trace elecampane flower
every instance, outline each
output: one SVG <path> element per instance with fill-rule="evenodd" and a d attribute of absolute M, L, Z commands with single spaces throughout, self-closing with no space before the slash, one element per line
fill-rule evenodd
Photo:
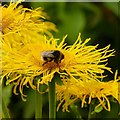
<path fill-rule="evenodd" d="M 66 46 L 65 41 L 65 36 L 63 39 L 60 43 L 61 44 L 57 44 L 58 39 L 51 38 L 49 39 L 45 36 L 40 38 L 40 40 L 36 40 L 36 42 L 34 37 L 32 38 L 34 42 L 26 42 L 22 48 L 18 50 L 18 48 L 11 47 L 9 44 L 4 41 L 2 41 L 3 53 L 2 65 L 4 66 L 2 67 L 3 73 L 3 79 L 5 75 L 6 76 L 7 82 L 6 81 L 7 84 L 12 83 L 14 83 L 15 87 L 14 88 L 14 93 L 16 93 L 16 88 L 19 86 L 20 91 L 23 96 L 23 86 L 29 86 L 34 89 L 38 89 L 39 91 L 39 86 L 40 84 L 44 84 L 48 85 L 48 82 L 52 82 L 51 81 L 54 76 L 54 72 L 55 74 L 56 72 L 60 74 L 61 78 L 63 78 L 67 76 L 70 78 L 78 78 L 83 81 L 87 79 L 87 80 L 96 79 L 105 77 L 101 74 L 104 73 L 104 70 L 108 70 L 111 71 L 109 67 L 107 67 L 105 63 L 106 63 L 108 57 L 113 56 L 114 50 L 109 50 L 110 45 L 106 47 L 101 49 L 97 49 L 98 45 L 94 46 L 89 46 L 85 45 L 89 42 L 90 39 L 87 39 L 83 42 L 82 42 L 79 34 L 78 38 L 74 44 L 69 46 Z M 36 77 L 39 77 L 37 76 L 42 76 L 37 79 L 37 87 L 34 83 Z M 23 41 L 27 41 L 24 36 Z M 63 55 L 62 57 L 60 56 Z"/>
<path fill-rule="evenodd" d="M 72 79 L 63 79 L 63 86 L 57 85 L 56 89 L 57 93 L 57 98 L 60 102 L 57 109 L 57 111 L 62 104 L 63 111 L 69 111 L 68 109 L 69 105 L 78 100 L 79 98 L 82 101 L 81 106 L 82 107 L 83 107 L 85 103 L 90 104 L 93 98 L 97 98 L 99 102 L 99 103 L 96 107 L 96 108 L 100 106 L 101 106 L 108 111 L 110 111 L 110 105 L 109 96 L 115 97 L 114 98 L 118 101 L 119 101 L 118 96 L 118 85 L 119 83 L 117 78 L 117 73 L 116 71 L 115 78 L 116 79 L 106 82 L 97 81 L 93 79 L 84 81 Z"/>
<path fill-rule="evenodd" d="M 2 10 L 2 16 L 1 14 L 0 18 L 1 16 L 0 21 L 1 19 L 0 24 L 0 28 L 1 32 L 5 35 L 4 36 L 11 33 L 19 32 L 20 35 L 24 35 L 23 33 L 29 34 L 30 37 L 29 31 L 34 32 L 32 31 L 36 32 L 45 33 L 49 35 L 51 35 L 52 34 L 48 31 L 50 30 L 54 30 L 56 31 L 55 25 L 53 23 L 49 22 L 45 22 L 44 19 L 48 18 L 46 14 L 46 13 L 43 12 L 42 8 L 38 8 L 33 10 L 33 9 L 24 8 L 22 5 L 18 5 L 24 0 L 18 0 L 17 2 L 13 2 L 11 1 L 9 5 L 10 6 L 4 5 L 5 6 L 0 6 L 1 12 Z"/>

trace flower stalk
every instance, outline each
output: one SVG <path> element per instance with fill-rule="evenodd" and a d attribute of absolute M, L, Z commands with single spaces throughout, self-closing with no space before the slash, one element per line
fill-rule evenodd
<path fill-rule="evenodd" d="M 89 111 L 88 116 L 88 120 L 90 120 L 94 118 L 95 118 L 96 113 L 95 113 L 94 109 L 95 105 L 95 100 L 92 100 L 90 105 L 89 103 Z"/>
<path fill-rule="evenodd" d="M 37 120 L 39 117 L 39 119 L 42 118 L 42 94 L 40 94 L 36 89 L 35 94 L 35 119 Z M 43 88 L 42 84 L 40 87 L 40 90 L 44 89 Z"/>
<path fill-rule="evenodd" d="M 56 116 L 56 98 L 55 85 L 55 81 L 54 77 L 50 83 L 49 81 L 49 119 L 54 118 L 55 120 Z"/>

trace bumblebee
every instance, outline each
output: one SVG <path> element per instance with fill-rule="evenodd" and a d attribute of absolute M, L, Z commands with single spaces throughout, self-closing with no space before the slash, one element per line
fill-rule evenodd
<path fill-rule="evenodd" d="M 43 65 L 47 63 L 48 62 L 54 61 L 54 62 L 58 64 L 59 63 L 60 63 L 63 58 L 64 60 L 64 56 L 63 53 L 62 53 L 58 50 L 49 50 L 47 51 L 43 51 L 41 54 L 42 60 L 45 61 Z"/>

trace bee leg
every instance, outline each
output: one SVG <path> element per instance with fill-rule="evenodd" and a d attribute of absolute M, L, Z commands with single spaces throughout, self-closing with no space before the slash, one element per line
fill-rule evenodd
<path fill-rule="evenodd" d="M 43 63 L 42 66 L 43 66 L 49 61 L 47 61 Z"/>

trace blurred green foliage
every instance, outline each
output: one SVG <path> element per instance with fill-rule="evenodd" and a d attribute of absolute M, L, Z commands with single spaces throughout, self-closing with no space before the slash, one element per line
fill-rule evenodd
<path fill-rule="evenodd" d="M 91 2 L 91 3 L 78 2 L 74 3 L 70 2 L 34 2 L 29 3 L 27 2 L 22 4 L 26 7 L 31 8 L 43 7 L 45 12 L 47 13 L 50 19 L 48 20 L 56 24 L 58 31 L 57 33 L 53 32 L 54 37 L 62 39 L 67 33 L 68 36 L 66 42 L 69 44 L 73 44 L 77 38 L 78 34 L 78 33 L 82 33 L 82 40 L 86 40 L 85 39 L 90 37 L 92 39 L 90 43 L 88 43 L 94 45 L 99 44 L 99 48 L 105 47 L 106 45 L 111 44 L 111 49 L 115 48 L 116 52 L 116 56 L 114 58 L 110 58 L 108 66 L 110 66 L 115 73 L 115 70 L 120 68 L 120 55 L 119 57 L 120 49 L 120 39 L 119 34 L 120 20 L 120 16 L 118 13 L 119 7 L 120 7 L 118 3 L 108 2 L 101 3 L 103 2 L 95 3 Z M 3 96 L 13 118 L 34 118 L 35 104 L 35 91 L 30 89 L 26 89 L 24 90 L 27 95 L 27 101 L 25 102 L 22 101 L 20 95 L 16 96 L 12 93 L 12 86 L 8 86 L 3 88 Z M 62 112 L 61 107 L 60 109 L 57 113 L 57 118 L 69 118 L 73 117 L 74 119 L 76 116 L 81 119 L 86 119 L 88 114 L 89 106 L 87 105 L 83 108 L 80 107 L 80 101 L 78 105 L 71 105 L 70 110 L 70 112 Z M 96 117 L 104 119 L 105 118 L 117 118 L 118 120 L 118 114 L 120 111 L 120 107 L 118 103 L 114 101 L 111 100 L 111 110 L 110 112 L 106 111 L 100 107 L 92 111 L 96 113 Z M 48 117 L 48 95 L 46 92 L 43 96 L 43 117 Z M 109 79 L 113 79 L 113 76 L 109 76 Z"/>

